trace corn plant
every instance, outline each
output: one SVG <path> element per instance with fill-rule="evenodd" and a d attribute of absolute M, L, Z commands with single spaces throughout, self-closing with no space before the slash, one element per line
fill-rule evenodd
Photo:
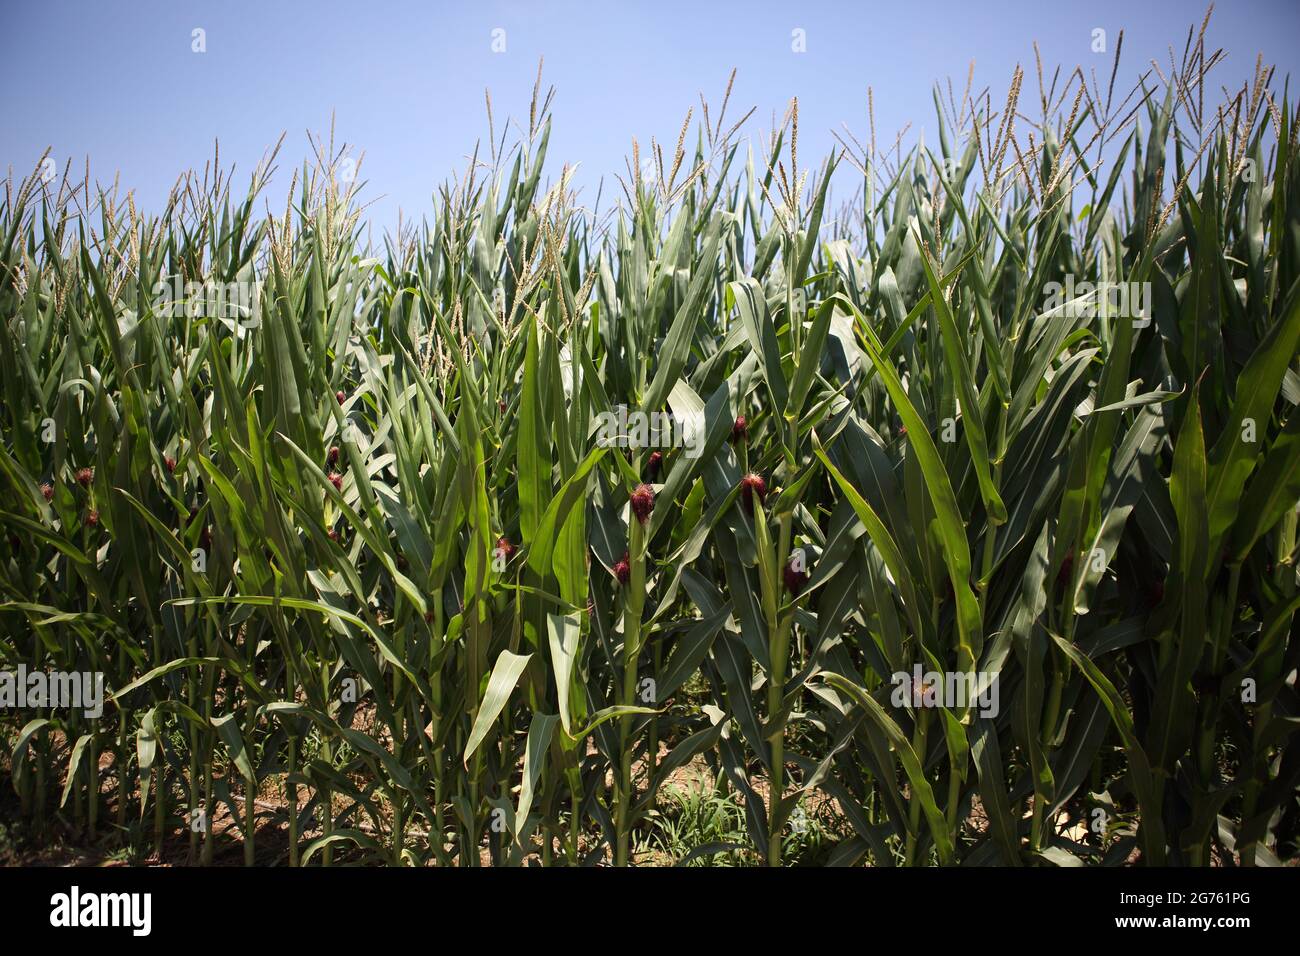
<path fill-rule="evenodd" d="M 437 193 L 430 216 L 371 245 L 363 239 L 363 182 L 345 177 L 331 137 L 273 210 L 278 147 L 240 190 L 217 162 L 183 178 L 157 216 L 90 182 L 10 181 L 0 208 L 0 525 L 0 661 L 8 671 L 103 674 L 108 697 L 98 715 L 51 700 L 0 709 L 13 792 L 35 834 L 70 825 L 89 841 L 145 840 L 151 852 L 208 864 L 232 849 L 248 864 L 631 865 L 655 826 L 659 791 L 688 765 L 710 767 L 722 802 L 742 809 L 748 846 L 736 859 L 781 866 L 795 813 L 814 796 L 837 813 L 835 865 L 1273 864 L 1294 857 L 1300 828 L 1295 560 L 1300 479 L 1300 190 L 1295 111 L 1264 70 L 1211 114 L 1203 105 L 1210 65 L 1203 30 L 1172 77 L 1144 76 L 1126 98 L 1090 85 L 1080 70 L 1040 90 L 1035 121 L 1017 70 L 1005 101 L 935 91 L 938 146 L 884 151 L 851 138 L 811 172 L 800 165 L 797 101 L 767 138 L 748 142 L 725 112 L 683 125 L 674 151 L 634 149 L 615 207 L 580 207 L 567 169 L 544 180 L 551 116 L 539 86 L 526 131 Z M 656 415 L 670 430 L 610 433 L 608 423 Z"/>

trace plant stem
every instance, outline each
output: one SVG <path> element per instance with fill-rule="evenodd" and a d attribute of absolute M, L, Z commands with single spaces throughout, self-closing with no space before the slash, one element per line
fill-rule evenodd
<path fill-rule="evenodd" d="M 637 659 L 640 651 L 642 618 L 645 598 L 646 579 L 644 530 L 639 520 L 633 514 L 629 528 L 629 551 L 630 573 L 626 591 L 624 614 L 623 686 L 619 704 L 632 707 L 635 698 L 637 675 Z M 616 866 L 628 866 L 630 816 L 632 800 L 632 745 L 630 740 L 633 718 L 630 714 L 619 718 L 621 762 L 617 791 L 616 822 Z"/>

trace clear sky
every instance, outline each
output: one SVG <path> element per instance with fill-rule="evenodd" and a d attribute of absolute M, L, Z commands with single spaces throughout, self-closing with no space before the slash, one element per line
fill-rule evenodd
<path fill-rule="evenodd" d="M 1177 0 L 890 2 L 727 0 L 506 0 L 443 2 L 236 0 L 0 0 L 0 169 L 29 172 L 48 145 L 60 167 L 69 156 L 78 170 L 89 155 L 93 176 L 110 183 L 116 170 L 144 208 L 156 210 L 179 173 L 210 158 L 214 137 L 220 140 L 223 164 L 235 160 L 245 175 L 282 131 L 288 133 L 274 195 L 288 187 L 286 163 L 310 155 L 306 131 L 327 132 L 334 112 L 337 137 L 365 150 L 363 176 L 377 227 L 428 211 L 434 187 L 464 165 L 477 139 L 486 142 L 485 87 L 492 93 L 498 132 L 506 115 L 525 121 L 539 56 L 545 56 L 544 82 L 556 88 L 549 169 L 556 174 L 564 161 L 582 164 L 577 179 L 590 203 L 600 177 L 623 171 L 633 135 L 646 144 L 653 135 L 670 151 L 687 109 L 698 106 L 701 91 L 716 108 L 732 67 L 739 68 L 729 116 L 758 107 L 746 130 L 762 138 L 793 95 L 800 97 L 801 157 L 820 158 L 834 145 L 829 132 L 845 122 L 858 135 L 867 130 L 866 88 L 874 86 L 878 140 L 885 140 L 910 120 L 934 142 L 933 82 L 951 77 L 959 91 L 973 58 L 978 86 L 989 85 L 997 101 L 1017 63 L 1026 66 L 1026 92 L 1036 97 L 1032 42 L 1038 40 L 1046 63 L 1095 69 L 1105 83 L 1112 58 L 1091 52 L 1093 28 L 1104 28 L 1111 45 L 1124 29 L 1124 57 L 1117 86 L 1127 88 L 1154 56 L 1167 65 L 1170 45 L 1180 57 L 1188 27 L 1202 21 L 1204 4 Z M 1300 79 L 1300 1 L 1235 0 L 1220 3 L 1211 21 L 1208 44 L 1229 54 L 1215 74 L 1222 85 L 1236 88 L 1251 75 L 1257 53 L 1278 67 L 1277 89 L 1288 73 Z M 194 29 L 205 30 L 206 53 L 192 52 Z M 802 29 L 807 52 L 792 51 L 792 30 Z M 504 30 L 505 52 L 492 51 L 495 29 Z"/>

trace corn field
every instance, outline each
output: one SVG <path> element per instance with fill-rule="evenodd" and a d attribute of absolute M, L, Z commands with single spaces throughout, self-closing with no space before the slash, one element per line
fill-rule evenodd
<path fill-rule="evenodd" d="M 364 181 L 344 175 L 331 136 L 312 163 L 283 173 L 274 157 L 238 181 L 219 161 L 182 178 L 158 215 L 70 170 L 7 181 L 0 212 L 0 664 L 13 674 L 102 674 L 102 707 L 0 707 L 14 813 L 30 831 L 199 864 L 510 866 L 736 862 L 774 867 L 809 861 L 792 849 L 808 814 L 833 820 L 817 863 L 839 866 L 1279 865 L 1300 854 L 1297 513 L 1300 496 L 1300 117 L 1263 68 L 1244 89 L 1219 92 L 1200 39 L 1172 75 L 1150 73 L 1126 96 L 1077 72 L 1031 83 L 1017 70 L 1005 99 L 935 88 L 937 144 L 845 139 L 819 166 L 800 155 L 797 100 L 768 135 L 746 138 L 751 116 L 689 114 L 674 147 L 638 147 L 592 209 L 546 164 L 551 100 L 540 87 L 515 147 L 500 139 L 436 195 L 427 217 L 374 243 L 366 238 Z M 693 766 L 744 815 L 741 842 L 693 847 L 688 860 L 653 860 L 645 849 L 668 783 Z"/>

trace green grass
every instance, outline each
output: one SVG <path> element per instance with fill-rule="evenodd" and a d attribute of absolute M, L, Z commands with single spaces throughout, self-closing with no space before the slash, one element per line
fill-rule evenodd
<path fill-rule="evenodd" d="M 65 825 L 90 846 L 186 847 L 189 860 L 264 862 L 249 824 L 275 822 L 288 864 L 493 865 L 627 863 L 645 846 L 671 857 L 707 842 L 744 844 L 733 861 L 851 865 L 1286 862 L 1300 832 L 1295 561 L 1300 473 L 1300 186 L 1294 106 L 1260 84 L 1219 112 L 1199 39 L 1170 86 L 1085 94 L 1080 72 L 1004 106 L 936 93 L 939 140 L 898 152 L 850 144 L 812 170 L 798 151 L 798 109 L 749 151 L 720 114 L 623 186 L 620 206 L 593 216 L 545 172 L 550 116 L 537 107 L 517 148 L 487 157 L 436 196 L 427 220 L 374 248 L 364 244 L 359 182 L 341 182 L 333 144 L 284 188 L 270 158 L 242 191 L 220 170 L 188 178 L 161 211 L 72 180 L 10 182 L 0 207 L 0 662 L 10 669 L 101 671 L 113 696 L 98 719 L 61 706 L 0 710 L 20 813 L 35 840 Z M 619 405 L 696 421 L 703 454 L 610 448 L 596 442 L 599 415 Z M 936 707 L 896 706 L 890 676 L 917 666 L 946 675 L 997 675 L 997 713 L 951 699 Z M 164 305 L 155 290 L 175 281 L 262 285 L 246 322 Z M 1151 320 L 1047 305 L 1050 282 L 1146 286 Z M 717 795 L 685 797 L 662 788 L 679 767 L 705 764 L 722 779 Z M 1114 808 L 1106 843 L 1067 838 L 1065 826 L 1096 806 Z M 191 832 L 190 814 L 207 807 L 230 825 Z M 795 808 L 815 805 L 815 826 L 790 825 Z"/>

